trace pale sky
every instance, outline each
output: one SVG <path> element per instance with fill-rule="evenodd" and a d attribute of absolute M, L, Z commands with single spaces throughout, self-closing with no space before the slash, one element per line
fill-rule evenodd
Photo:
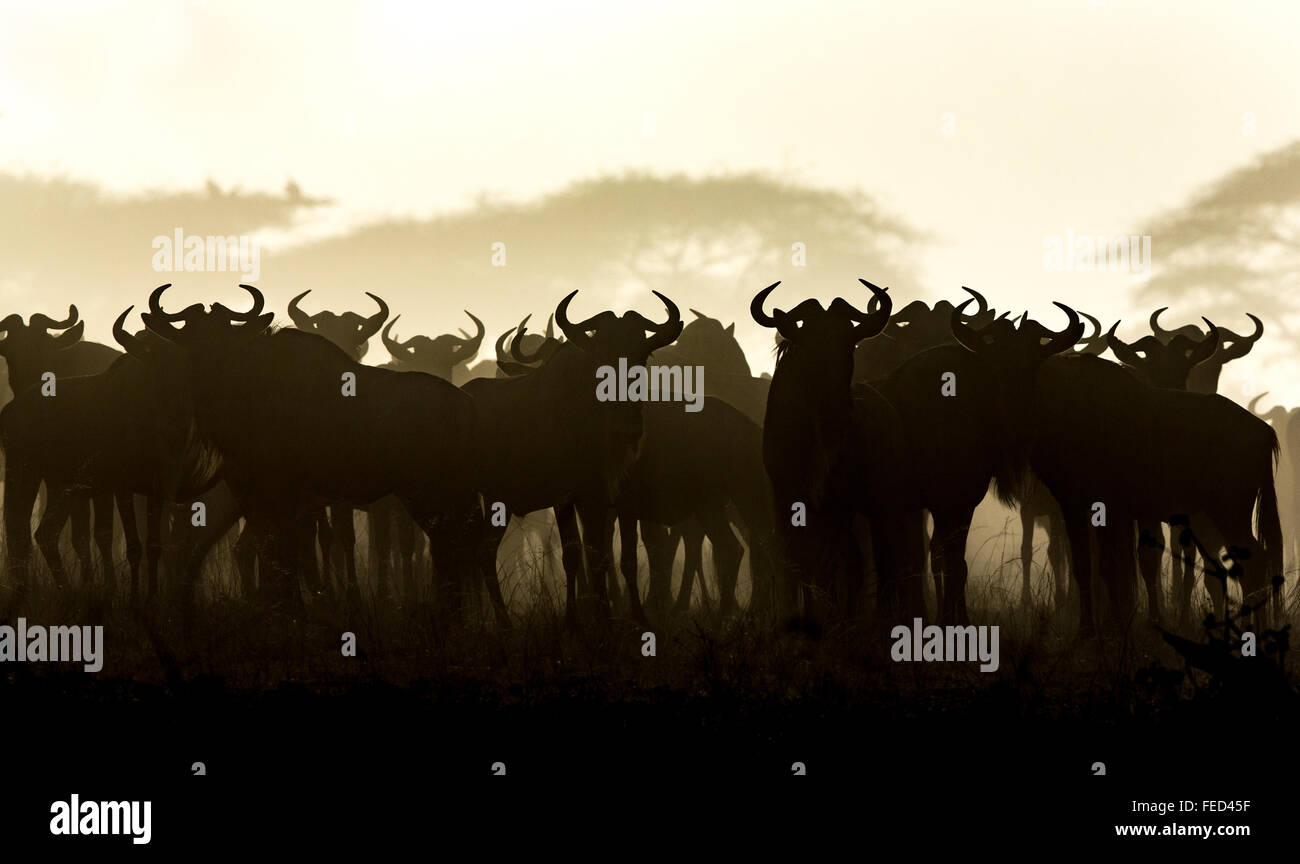
<path fill-rule="evenodd" d="M 200 187 L 207 178 L 248 189 L 279 191 L 291 176 L 308 194 L 337 200 L 331 219 L 355 224 L 389 214 L 425 215 L 467 206 L 482 192 L 523 201 L 580 179 L 630 169 L 693 174 L 760 170 L 812 184 L 864 191 L 936 240 L 916 261 L 916 284 L 894 287 L 908 298 L 950 296 L 962 283 L 988 289 L 1004 308 L 1026 307 L 1047 322 L 1058 322 L 1051 299 L 1076 303 L 1110 320 L 1126 314 L 1134 337 L 1146 315 L 1128 307 L 1133 282 L 1119 274 L 1047 272 L 1043 265 L 1044 236 L 1054 234 L 1127 235 L 1223 174 L 1300 136 L 1300 5 L 1292 3 L 1123 2 L 1119 0 L 979 3 L 681 2 L 268 3 L 185 0 L 181 2 L 0 2 L 0 171 L 69 176 L 122 192 Z M 1177 323 L 1198 319 L 1197 310 L 1173 311 Z M 1254 135 L 1242 134 L 1246 112 L 1254 117 Z"/>

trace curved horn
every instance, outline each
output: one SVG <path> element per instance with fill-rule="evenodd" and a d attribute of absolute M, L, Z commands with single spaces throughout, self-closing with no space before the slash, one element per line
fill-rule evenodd
<path fill-rule="evenodd" d="M 38 327 L 47 330 L 62 330 L 70 327 L 77 323 L 78 317 L 78 311 L 75 305 L 69 305 L 69 316 L 62 321 L 56 321 L 46 315 L 39 313 L 31 315 L 28 325 L 34 328 Z"/>
<path fill-rule="evenodd" d="M 301 330 L 310 330 L 315 329 L 315 323 L 312 316 L 300 309 L 299 302 L 313 289 L 309 289 L 294 297 L 290 302 L 288 308 L 288 314 L 295 327 Z"/>
<path fill-rule="evenodd" d="M 962 289 L 973 296 L 952 310 L 949 325 L 954 337 L 961 344 L 974 352 L 980 343 L 978 333 L 965 323 L 963 311 L 970 302 L 978 302 L 978 294 L 963 285 Z"/>
<path fill-rule="evenodd" d="M 647 341 L 646 348 L 648 354 L 675 341 L 683 328 L 679 310 L 675 303 L 658 291 L 652 291 L 665 306 L 669 316 L 667 321 L 654 327 L 653 336 Z"/>
<path fill-rule="evenodd" d="M 690 308 L 689 311 L 693 313 L 698 319 L 704 319 L 708 317 L 705 314 L 698 311 L 693 308 Z"/>
<path fill-rule="evenodd" d="M 195 316 L 203 313 L 203 305 L 199 303 L 192 304 L 178 313 L 166 313 L 161 307 L 160 303 L 161 297 L 165 290 L 171 287 L 171 282 L 157 287 L 149 297 L 149 312 L 142 314 L 142 318 L 147 328 L 164 336 L 179 333 L 179 329 L 175 327 L 173 322 L 180 320 L 188 320 Z"/>
<path fill-rule="evenodd" d="M 123 348 L 129 354 L 140 359 L 144 359 L 146 352 L 144 341 L 125 330 L 124 323 L 134 307 L 130 306 L 120 314 L 114 323 L 112 330 L 114 338 Z"/>
<path fill-rule="evenodd" d="M 1221 347 L 1225 348 L 1225 360 L 1236 359 L 1248 353 L 1253 346 L 1262 336 L 1264 328 L 1262 322 L 1255 315 L 1247 313 L 1255 325 L 1255 332 L 1245 337 L 1226 329 L 1222 331 L 1222 343 Z"/>
<path fill-rule="evenodd" d="M 243 313 L 232 312 L 227 309 L 227 313 L 231 321 L 249 322 L 261 315 L 265 300 L 263 295 L 256 287 L 242 283 L 239 286 L 249 293 L 252 297 L 253 301 L 253 309 Z"/>
<path fill-rule="evenodd" d="M 495 346 L 495 354 L 499 366 L 503 362 L 509 362 L 509 358 L 505 350 L 505 342 L 510 335 L 516 328 L 512 327 L 500 335 L 496 341 Z"/>
<path fill-rule="evenodd" d="M 1135 367 L 1143 365 L 1145 361 L 1135 351 L 1130 344 L 1126 343 L 1117 336 L 1116 331 L 1120 323 L 1118 319 L 1106 334 L 1106 341 L 1114 354 L 1122 363 Z"/>
<path fill-rule="evenodd" d="M 870 311 L 865 315 L 849 304 L 852 311 L 851 316 L 857 323 L 854 328 L 854 336 L 857 341 L 875 336 L 882 332 L 887 324 L 892 310 L 892 300 L 887 293 L 888 289 L 882 289 L 866 280 L 859 277 L 859 282 L 868 288 L 873 295 L 868 307 Z"/>
<path fill-rule="evenodd" d="M 513 339 L 511 340 L 510 355 L 514 360 L 524 364 L 529 364 L 535 362 L 541 353 L 546 343 L 545 341 L 530 355 L 525 354 L 522 347 L 522 341 L 525 334 L 527 322 L 531 319 L 531 313 L 522 320 Z"/>
<path fill-rule="evenodd" d="M 982 315 L 987 312 L 988 308 L 986 300 L 982 294 L 963 285 L 962 289 L 970 294 L 977 301 L 977 308 L 974 314 L 968 317 L 974 317 Z"/>
<path fill-rule="evenodd" d="M 554 318 L 554 313 L 548 315 L 548 321 L 544 336 L 549 340 L 554 338 L 553 326 Z"/>
<path fill-rule="evenodd" d="M 1078 313 L 1092 326 L 1093 331 L 1090 335 L 1083 337 L 1085 341 L 1090 342 L 1102 335 L 1102 329 L 1099 320 L 1086 312 Z"/>
<path fill-rule="evenodd" d="M 1158 320 L 1160 314 L 1167 310 L 1168 307 L 1161 307 L 1153 312 L 1148 320 L 1153 333 L 1163 342 L 1171 338 L 1175 334 L 1160 327 Z"/>
<path fill-rule="evenodd" d="M 589 323 L 591 319 L 575 325 L 570 322 L 567 315 L 569 303 L 578 292 L 577 288 L 560 301 L 555 313 L 556 320 L 567 339 L 579 347 L 586 349 L 590 347 L 592 341 L 583 327 Z"/>
<path fill-rule="evenodd" d="M 1205 338 L 1194 347 L 1192 355 L 1190 359 L 1193 366 L 1209 360 L 1214 354 L 1218 347 L 1220 340 L 1220 331 L 1209 319 L 1203 317 L 1202 319 L 1207 325 L 1207 332 Z"/>
<path fill-rule="evenodd" d="M 755 322 L 766 328 L 778 328 L 778 321 L 763 311 L 763 306 L 768 295 L 780 284 L 779 280 L 757 293 L 751 301 L 750 308 L 751 316 Z"/>
<path fill-rule="evenodd" d="M 1055 335 L 1044 345 L 1040 349 L 1041 356 L 1048 357 L 1066 350 L 1076 344 L 1082 335 L 1084 326 L 1077 312 L 1070 307 L 1054 300 L 1054 304 L 1068 316 L 1068 323 L 1066 328 Z"/>
<path fill-rule="evenodd" d="M 466 338 L 461 341 L 462 353 L 464 356 L 469 357 L 477 353 L 480 347 L 486 331 L 482 322 L 467 310 L 462 310 L 469 316 L 476 326 L 476 336 Z"/>
<path fill-rule="evenodd" d="M 162 322 L 171 323 L 185 318 L 197 304 L 194 304 L 178 313 L 166 313 L 160 306 L 161 297 L 165 290 L 171 287 L 171 282 L 155 288 L 148 300 L 150 313 Z"/>
<path fill-rule="evenodd" d="M 366 292 L 367 296 L 376 302 L 379 308 L 375 314 L 366 319 L 365 323 L 357 335 L 361 341 L 366 341 L 381 330 L 389 314 L 389 307 L 382 298 L 370 292 Z"/>
<path fill-rule="evenodd" d="M 411 340 L 407 340 L 407 343 L 402 343 L 391 336 L 391 330 L 400 318 L 400 314 L 391 319 L 383 329 L 381 336 L 382 342 L 391 355 L 395 358 L 404 360 L 409 350 L 407 346 Z"/>
<path fill-rule="evenodd" d="M 1251 399 L 1248 404 L 1248 408 L 1254 415 L 1261 417 L 1265 417 L 1266 415 L 1259 412 L 1256 407 L 1260 399 L 1269 394 L 1268 391 L 1264 391 Z"/>

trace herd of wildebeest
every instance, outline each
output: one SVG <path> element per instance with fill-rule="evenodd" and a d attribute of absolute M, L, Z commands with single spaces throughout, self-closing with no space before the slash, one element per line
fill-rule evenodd
<path fill-rule="evenodd" d="M 121 350 L 85 341 L 75 306 L 64 320 L 11 314 L 0 322 L 12 400 L 1 412 L 7 595 L 16 601 L 79 584 L 108 590 L 116 602 L 194 604 L 206 557 L 230 531 L 240 593 L 289 611 L 320 598 L 360 598 L 356 510 L 366 514 L 369 597 L 398 605 L 420 597 L 459 617 L 488 602 L 500 625 L 511 625 L 499 579 L 531 545 L 503 545 L 510 520 L 550 510 L 561 544 L 568 620 L 626 614 L 639 623 L 691 607 L 695 581 L 717 613 L 822 623 L 865 616 L 895 623 L 919 615 L 953 624 L 968 624 L 966 546 L 974 510 L 991 490 L 1022 513 L 1023 603 L 1030 604 L 1035 525 L 1046 530 L 1056 606 L 1077 605 L 1080 635 L 1145 618 L 1174 627 L 1194 619 L 1194 588 L 1200 579 L 1221 609 L 1228 594 L 1270 620 L 1286 614 L 1279 490 L 1289 520 L 1296 486 L 1289 469 L 1276 474 L 1279 430 L 1300 469 L 1300 424 L 1281 407 L 1261 416 L 1215 393 L 1224 364 L 1247 353 L 1264 332 L 1258 318 L 1249 336 L 1207 324 L 1164 330 L 1153 312 L 1150 334 L 1131 344 L 1062 303 L 1063 330 L 997 312 L 973 289 L 960 304 L 912 302 L 895 311 L 890 292 L 861 279 L 860 302 L 803 300 L 784 312 L 772 284 L 751 299 L 753 322 L 776 331 L 776 372 L 754 377 L 730 325 L 696 312 L 689 323 L 662 293 L 667 320 L 596 310 L 579 322 L 569 318 L 577 290 L 560 301 L 544 334 L 527 333 L 527 318 L 496 340 L 496 359 L 471 367 L 486 331 L 471 313 L 476 332 L 399 340 L 382 298 L 374 315 L 303 312 L 301 294 L 288 305 L 293 327 L 276 327 L 259 289 L 244 284 L 252 308 L 238 312 L 218 303 L 165 311 L 166 284 L 150 293 L 141 331 L 128 331 L 126 309 L 112 327 Z M 687 412 L 680 400 L 599 399 L 598 368 L 627 365 L 703 369 L 704 408 Z M 393 360 L 378 367 L 361 364 L 370 339 L 380 333 Z M 118 584 L 114 538 L 122 535 L 131 582 Z M 77 562 L 75 579 L 59 548 L 66 527 Z M 737 588 L 745 557 L 751 585 L 742 611 Z M 675 557 L 684 543 L 682 575 L 674 598 Z M 639 583 L 638 552 L 644 548 L 648 577 Z M 146 500 L 143 538 L 134 497 Z M 705 583 L 707 537 L 715 578 Z"/>

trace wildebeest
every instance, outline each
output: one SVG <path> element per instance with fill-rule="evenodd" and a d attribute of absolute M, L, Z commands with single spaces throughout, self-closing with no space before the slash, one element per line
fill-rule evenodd
<path fill-rule="evenodd" d="M 5 527 L 12 566 L 24 586 L 31 547 L 29 521 L 38 486 L 45 481 L 49 504 L 35 537 L 58 586 L 65 582 L 58 554 L 58 534 L 74 494 L 85 489 L 98 497 L 116 498 L 126 535 L 133 595 L 137 589 L 141 551 L 134 517 L 133 494 L 140 493 L 149 497 L 150 556 L 148 593 L 158 585 L 157 557 L 161 502 L 193 497 L 209 488 L 216 479 L 219 462 L 198 435 L 185 404 L 169 398 L 175 388 L 177 369 L 165 366 L 153 367 L 132 356 L 119 356 L 105 372 L 62 379 L 54 397 L 46 397 L 36 388 L 28 388 L 0 413 L 0 437 L 6 454 Z M 124 346 L 135 346 L 136 355 L 145 353 L 154 341 L 128 334 L 122 326 L 129 309 L 114 323 L 114 337 Z"/>
<path fill-rule="evenodd" d="M 780 344 L 763 426 L 763 462 L 772 487 L 774 518 L 783 558 L 785 585 L 799 587 L 806 617 L 820 618 L 819 598 L 828 598 L 833 612 L 853 614 L 862 570 L 861 551 L 852 528 L 855 514 L 870 519 L 877 577 L 892 583 L 902 568 L 893 552 L 906 513 L 898 505 L 899 484 L 898 469 L 903 456 L 897 412 L 881 394 L 868 387 L 852 385 L 854 347 L 883 331 L 893 303 L 885 290 L 860 279 L 874 296 L 865 313 L 838 297 L 825 309 L 814 299 L 803 300 L 789 312 L 776 308 L 768 315 L 762 306 L 779 281 L 760 291 L 751 301 L 751 316 L 762 326 L 776 329 L 784 339 Z M 896 585 L 886 584 L 885 591 L 896 602 Z"/>
<path fill-rule="evenodd" d="M 32 314 L 24 326 L 21 315 L 11 314 L 0 320 L 0 331 L 5 335 L 0 341 L 0 354 L 6 365 L 9 389 L 15 396 L 41 383 L 42 374 L 53 373 L 56 393 L 59 380 L 70 377 L 96 374 L 104 371 L 123 354 L 109 346 L 82 340 L 85 326 L 75 305 L 70 305 L 66 319 L 56 320 L 40 313 Z M 92 534 L 91 513 L 92 497 L 79 489 L 73 493 L 67 514 L 44 512 L 41 524 L 45 533 L 54 532 L 55 543 L 65 521 L 70 523 L 72 546 L 84 573 L 90 574 L 92 563 L 90 548 Z M 105 571 L 111 568 L 113 531 L 113 497 L 111 492 L 100 491 L 93 499 L 93 538 Z M 127 531 L 127 543 L 139 548 L 139 537 Z"/>
<path fill-rule="evenodd" d="M 1246 313 L 1255 326 L 1251 334 L 1244 336 L 1222 327 L 1216 328 L 1219 343 L 1212 355 L 1192 369 L 1189 374 L 1186 387 L 1191 392 L 1209 394 L 1217 393 L 1222 369 L 1226 362 L 1246 356 L 1263 335 L 1264 325 L 1254 314 Z M 1161 343 L 1168 343 L 1178 334 L 1191 341 L 1198 342 L 1207 338 L 1207 334 L 1194 325 L 1186 325 L 1171 331 L 1163 329 L 1158 322 L 1159 317 L 1168 307 L 1163 307 L 1154 311 L 1150 317 L 1149 323 L 1153 333 Z"/>
<path fill-rule="evenodd" d="M 1281 568 L 1281 540 L 1273 478 L 1277 441 L 1271 427 L 1223 397 L 1146 386 L 1124 367 L 1093 357 L 1064 357 L 1043 363 L 1035 383 L 1034 439 L 1030 465 L 1060 504 L 1070 538 L 1072 570 L 1080 594 L 1080 634 L 1089 635 L 1095 626 L 1091 593 L 1091 540 L 1095 535 L 1103 556 L 1101 571 L 1111 585 L 1113 606 L 1125 617 L 1133 599 L 1133 521 L 1143 519 L 1169 520 L 1175 514 L 1187 514 L 1193 531 L 1212 555 L 1225 546 L 1234 557 L 1232 573 L 1242 579 L 1243 594 L 1253 603 Z M 1146 583 L 1150 615 L 1159 619 L 1159 585 Z M 1252 512 L 1259 507 L 1259 537 L 1252 532 Z"/>
<path fill-rule="evenodd" d="M 576 584 L 584 553 L 590 582 L 603 609 L 608 609 L 607 578 L 615 501 L 640 451 L 645 428 L 641 402 L 620 400 L 600 401 L 597 396 L 597 368 L 617 365 L 622 357 L 628 366 L 644 366 L 651 353 L 676 339 L 682 328 L 678 307 L 656 291 L 668 312 L 668 319 L 659 325 L 632 311 L 621 316 L 607 310 L 575 324 L 566 315 L 576 290 L 561 300 L 554 317 L 567 340 L 543 365 L 528 374 L 508 379 L 472 379 L 461 388 L 472 400 L 478 420 L 470 451 L 477 484 L 489 506 L 501 503 L 509 513 L 518 515 L 554 507 L 560 524 L 566 577 L 566 613 L 571 623 L 577 620 Z M 494 525 L 486 567 L 495 567 L 495 551 L 506 528 Z M 571 508 L 582 523 L 581 540 L 563 512 Z M 629 599 L 634 616 L 641 614 L 638 594 L 632 589 Z"/>
<path fill-rule="evenodd" d="M 416 525 L 395 497 L 389 496 L 373 503 L 366 509 L 369 529 L 369 558 L 372 575 L 380 591 L 391 591 L 392 557 L 396 553 L 402 594 L 410 598 L 414 590 L 414 574 L 423 544 Z M 464 310 L 476 326 L 476 335 L 472 337 L 444 334 L 434 338 L 418 335 L 401 340 L 391 334 L 400 316 L 393 317 L 383 329 L 381 337 L 392 359 L 380 367 L 402 372 L 413 371 L 433 375 L 446 381 L 458 384 L 467 379 L 462 368 L 477 354 L 486 331 L 482 322 L 471 313 Z"/>
<path fill-rule="evenodd" d="M 1083 324 L 1075 310 L 1057 302 L 1069 319 L 1064 331 L 1051 332 L 1024 316 L 1018 329 L 1004 316 L 977 331 L 962 320 L 962 313 L 973 298 L 954 308 L 949 322 L 958 345 L 940 345 L 913 356 L 876 386 L 898 413 L 907 456 L 904 492 L 914 505 L 928 509 L 934 521 L 934 576 L 941 617 L 956 624 L 967 624 L 965 546 L 973 513 L 994 481 L 999 497 L 1008 504 L 1026 487 L 1028 443 L 1032 437 L 1028 403 L 1024 396 L 1030 389 L 1036 369 L 1048 357 L 1071 348 L 1082 334 Z"/>
<path fill-rule="evenodd" d="M 262 313 L 265 298 L 254 286 L 241 285 L 253 297 L 253 309 L 239 314 L 218 303 L 205 312 L 199 303 L 169 315 L 159 305 L 165 286 L 150 295 L 150 311 L 141 315 L 148 330 L 160 338 L 149 345 L 131 344 L 127 350 L 150 363 L 182 370 L 184 382 L 173 397 L 192 412 L 197 429 L 221 457 L 221 469 L 262 547 L 265 585 L 291 606 L 301 603 L 298 569 L 299 548 L 316 508 L 330 503 L 361 507 L 386 494 L 396 494 L 429 537 L 444 593 L 454 592 L 454 580 L 474 571 L 483 522 L 472 471 L 464 454 L 470 451 L 475 424 L 473 401 L 449 383 L 423 373 L 403 373 L 363 366 L 326 339 L 314 334 L 288 329 L 267 333 L 273 315 Z"/>

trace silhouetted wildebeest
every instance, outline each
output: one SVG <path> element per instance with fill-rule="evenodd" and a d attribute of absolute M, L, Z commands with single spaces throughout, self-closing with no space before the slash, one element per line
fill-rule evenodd
<path fill-rule="evenodd" d="M 893 312 L 887 325 L 880 335 L 857 346 L 854 356 L 854 380 L 871 385 L 893 372 L 904 362 L 922 351 L 941 345 L 956 345 L 950 325 L 953 306 L 948 300 L 940 300 L 931 307 L 922 301 L 916 300 Z M 977 301 L 976 311 L 963 319 L 969 326 L 980 329 L 992 322 L 996 314 L 979 292 L 965 288 Z"/>
<path fill-rule="evenodd" d="M 1242 579 L 1242 592 L 1253 604 L 1280 570 L 1281 540 L 1273 478 L 1277 441 L 1272 429 L 1241 407 L 1219 396 L 1144 386 L 1127 368 L 1093 357 L 1065 357 L 1043 363 L 1035 383 L 1034 440 L 1030 466 L 1060 504 L 1069 534 L 1073 572 L 1080 596 L 1080 634 L 1091 634 L 1095 625 L 1092 603 L 1090 539 L 1095 536 L 1102 554 L 1101 571 L 1111 584 L 1112 602 L 1122 619 L 1131 613 L 1133 588 L 1133 522 L 1142 518 L 1168 520 L 1175 514 L 1189 514 L 1192 529 L 1211 555 L 1223 546 L 1234 554 L 1233 574 Z M 1159 584 L 1146 585 L 1151 617 L 1159 618 Z M 1252 513 L 1259 506 L 1260 537 L 1252 533 Z"/>
<path fill-rule="evenodd" d="M 218 303 L 205 312 L 199 303 L 169 315 L 159 305 L 165 285 L 150 296 L 150 311 L 142 316 L 149 331 L 159 337 L 139 352 L 148 363 L 182 370 L 183 382 L 172 397 L 192 411 L 199 433 L 220 453 L 222 470 L 263 550 L 262 562 L 281 601 L 299 605 L 298 558 L 316 508 L 331 503 L 361 507 L 386 494 L 396 494 L 430 537 L 436 568 L 448 590 L 452 580 L 473 572 L 483 521 L 472 471 L 464 455 L 471 450 L 475 422 L 473 401 L 447 382 L 421 373 L 402 373 L 360 365 L 326 338 L 293 329 L 265 332 L 274 316 L 262 313 L 265 298 L 254 286 L 242 286 L 253 298 L 253 309 L 239 314 Z"/>
<path fill-rule="evenodd" d="M 1032 438 L 1030 390 L 1037 367 L 1048 357 L 1071 348 L 1083 333 L 1083 323 L 1073 308 L 1057 303 L 1069 318 L 1065 330 L 1050 332 L 1024 316 L 1018 329 L 1005 315 L 977 332 L 962 320 L 962 313 L 973 298 L 954 308 L 949 323 L 958 345 L 940 345 L 913 356 L 876 387 L 897 411 L 907 455 L 904 500 L 930 511 L 934 524 L 932 548 L 937 550 L 932 566 L 942 619 L 957 624 L 967 624 L 965 546 L 973 513 L 994 481 L 999 499 L 1010 504 L 1028 484 L 1027 449 Z"/>
<path fill-rule="evenodd" d="M 1228 362 L 1246 356 L 1263 335 L 1264 329 L 1263 323 L 1254 314 L 1246 313 L 1256 327 L 1250 335 L 1244 336 L 1222 327 L 1215 328 L 1218 336 L 1218 345 L 1212 356 L 1195 366 L 1189 374 L 1186 387 L 1191 392 L 1207 394 L 1217 393 L 1223 366 Z M 1186 325 L 1172 331 L 1166 330 L 1159 325 L 1158 318 L 1168 307 L 1163 307 L 1154 311 L 1150 317 L 1149 322 L 1154 335 L 1163 343 L 1167 343 L 1179 335 L 1197 343 L 1207 338 L 1207 334 L 1195 325 Z"/>
<path fill-rule="evenodd" d="M 645 364 L 650 354 L 678 337 L 682 327 L 679 311 L 669 299 L 655 292 L 668 310 L 668 319 L 659 325 L 632 311 L 621 316 L 607 310 L 575 324 L 566 315 L 576 290 L 562 300 L 554 316 L 567 340 L 541 367 L 514 378 L 469 380 L 461 389 L 472 398 L 478 420 L 470 450 L 477 483 L 489 507 L 501 502 L 509 513 L 521 515 L 545 508 L 555 508 L 561 531 L 566 578 L 566 615 L 574 623 L 577 612 L 576 584 L 585 551 L 589 581 L 603 609 L 609 610 L 606 582 L 612 538 L 614 503 L 639 454 L 644 432 L 643 404 L 635 401 L 600 401 L 597 397 L 597 368 L 607 365 L 617 367 L 621 357 L 629 367 Z M 495 569 L 495 552 L 506 527 L 491 527 L 490 558 L 483 565 Z M 581 539 L 566 512 L 575 511 L 582 524 Z M 639 599 L 634 590 L 629 598 L 634 616 L 641 614 Z"/>
<path fill-rule="evenodd" d="M 58 586 L 66 584 L 58 550 L 58 535 L 73 496 L 79 489 L 116 499 L 125 530 L 133 594 L 137 591 L 141 549 L 132 500 L 135 493 L 148 495 L 150 552 L 148 594 L 156 589 L 162 502 L 194 497 L 209 488 L 216 480 L 219 461 L 198 435 L 185 403 L 168 398 L 178 385 L 176 369 L 143 363 L 135 356 L 120 356 L 104 373 L 61 379 L 55 397 L 45 397 L 35 388 L 28 388 L 0 413 L 0 436 L 6 455 L 5 500 L 5 529 L 12 565 L 21 586 L 25 585 L 31 548 L 30 516 L 40 482 L 47 484 L 48 505 L 35 537 Z M 122 327 L 130 308 L 115 321 L 113 332 L 118 342 L 139 357 L 151 349 L 155 341 L 131 335 Z M 104 553 L 106 572 L 111 574 L 111 533 Z"/>
<path fill-rule="evenodd" d="M 84 327 L 75 305 L 70 305 L 67 318 L 57 321 L 41 313 L 32 314 L 24 326 L 21 315 L 11 314 L 0 320 L 0 331 L 5 335 L 0 341 L 0 355 L 5 361 L 10 391 L 16 396 L 41 383 L 41 376 L 48 372 L 54 374 L 56 391 L 59 381 L 67 377 L 97 374 L 104 371 L 123 354 L 109 346 L 82 340 Z M 64 520 L 71 523 L 71 541 L 83 573 L 91 574 L 91 497 L 79 489 L 72 498 Z M 111 492 L 101 492 L 94 497 L 94 540 L 106 572 L 111 567 L 113 530 L 113 497 Z M 64 522 L 47 524 L 43 516 L 42 523 L 46 532 L 54 531 L 55 542 Z M 139 537 L 128 534 L 127 541 L 139 547 Z M 49 331 L 62 330 L 58 335 Z"/>
<path fill-rule="evenodd" d="M 641 523 L 650 569 L 650 587 L 667 592 L 677 543 L 661 527 L 693 522 L 712 544 L 719 585 L 719 611 L 724 614 L 737 610 L 735 591 L 741 554 L 728 514 L 728 505 L 735 505 L 749 550 L 752 583 L 751 608 L 764 611 L 773 607 L 773 549 L 771 496 L 762 466 L 762 429 L 736 408 L 715 397 L 706 397 L 701 412 L 685 412 L 678 403 L 651 402 L 645 406 L 645 433 L 643 447 L 615 503 L 622 540 L 621 568 L 630 594 L 636 591 L 637 561 L 637 521 Z M 691 587 L 685 572 L 676 607 L 683 609 L 689 605 Z M 660 606 L 666 598 L 648 594 L 647 601 Z"/>
<path fill-rule="evenodd" d="M 415 523 L 396 498 L 389 495 L 367 507 L 371 572 L 379 591 L 391 591 L 392 556 L 396 553 L 402 594 L 408 598 L 413 596 L 416 564 L 422 550 L 423 543 Z M 478 351 L 486 331 L 482 321 L 466 310 L 476 327 L 476 335 L 472 337 L 444 334 L 434 338 L 417 335 L 402 341 L 392 335 L 392 331 L 400 316 L 394 317 L 382 330 L 382 341 L 393 359 L 380 367 L 402 372 L 413 371 L 433 375 L 446 381 L 459 384 L 462 379 L 468 380 L 461 367 L 471 361 Z"/>
<path fill-rule="evenodd" d="M 1257 411 L 1258 401 L 1266 396 L 1266 392 L 1253 397 L 1247 407 L 1251 412 L 1272 425 L 1282 445 L 1281 456 L 1275 483 L 1278 494 L 1280 515 L 1283 525 L 1291 529 L 1285 533 L 1287 565 L 1288 569 L 1295 569 L 1296 562 L 1300 560 L 1300 516 L 1300 408 L 1286 409 L 1279 405 L 1262 414 Z"/>
<path fill-rule="evenodd" d="M 1198 366 L 1209 361 L 1219 346 L 1219 331 L 1208 319 L 1204 319 L 1208 328 L 1204 337 L 1193 327 L 1169 333 L 1164 341 L 1150 334 L 1129 345 L 1117 336 L 1118 320 L 1107 332 L 1107 341 L 1113 353 L 1140 381 L 1149 386 L 1187 391 L 1190 376 Z M 1190 612 L 1190 595 L 1195 579 L 1195 548 L 1191 545 L 1189 534 L 1179 529 L 1186 524 L 1182 516 L 1176 515 L 1170 525 L 1171 540 L 1182 546 L 1181 554 L 1171 552 L 1171 575 L 1176 615 L 1185 616 Z M 1159 587 L 1161 559 L 1164 549 L 1163 530 L 1159 522 L 1139 521 L 1139 565 L 1144 584 Z M 1153 325 L 1159 314 L 1158 310 L 1151 318 Z M 1188 330 L 1196 332 L 1196 338 L 1186 334 Z"/>
<path fill-rule="evenodd" d="M 291 320 L 297 329 L 323 336 L 359 363 L 367 353 L 369 341 L 383 326 L 389 315 L 389 308 L 383 299 L 369 291 L 365 293 L 380 307 L 376 313 L 368 317 L 352 312 L 337 313 L 327 310 L 310 315 L 301 310 L 300 303 L 311 289 L 294 297 L 289 303 L 288 312 Z M 320 573 L 316 570 L 314 553 L 303 562 L 306 585 L 314 589 L 322 584 L 327 588 L 331 587 L 335 541 L 342 558 L 345 576 L 344 584 L 356 585 L 355 554 L 355 529 L 352 509 L 332 504 L 317 514 L 315 527 L 321 551 L 322 567 Z"/>
<path fill-rule="evenodd" d="M 865 314 L 838 297 L 825 309 L 816 300 L 806 299 L 789 312 L 777 308 L 769 315 L 763 309 L 764 300 L 780 283 L 772 283 L 751 300 L 751 316 L 762 326 L 776 329 L 784 339 L 780 344 L 763 426 L 763 462 L 772 486 L 775 524 L 782 548 L 786 590 L 797 586 L 803 596 L 805 617 L 818 618 L 818 596 L 828 596 L 833 609 L 852 614 L 862 573 L 861 551 L 852 529 L 855 514 L 870 520 L 877 575 L 892 603 L 898 604 L 896 577 L 903 569 L 893 549 L 908 515 L 898 502 L 903 445 L 897 413 L 884 396 L 864 384 L 854 388 L 852 377 L 855 345 L 882 332 L 893 304 L 885 290 L 859 279 L 874 295 Z"/>
<path fill-rule="evenodd" d="M 1031 475 L 1027 480 L 1028 486 L 1020 496 L 1022 585 L 1021 606 L 1027 610 L 1032 604 L 1032 575 L 1033 543 L 1036 526 L 1041 526 L 1049 539 L 1046 552 L 1055 590 L 1054 602 L 1057 608 L 1063 608 L 1068 599 L 1069 585 L 1068 559 L 1069 555 L 1067 534 L 1058 504 L 1053 500 L 1049 491 Z M 1092 333 L 1082 337 L 1072 350 L 1077 354 L 1099 356 L 1108 349 L 1107 336 L 1097 319 L 1078 309 L 1080 315 L 1092 326 Z"/>

